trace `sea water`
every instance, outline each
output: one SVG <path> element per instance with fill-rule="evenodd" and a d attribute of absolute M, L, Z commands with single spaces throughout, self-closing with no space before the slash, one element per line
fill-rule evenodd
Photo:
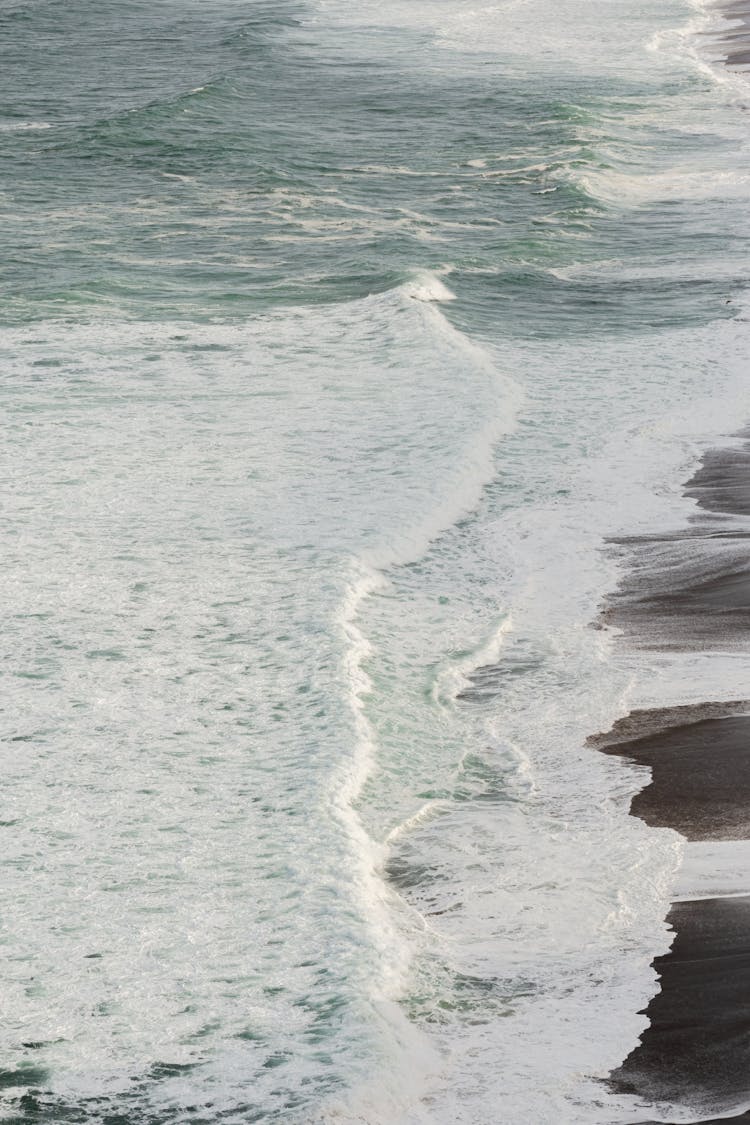
<path fill-rule="evenodd" d="M 643 1108 L 610 1095 L 601 1080 L 635 1046 L 655 979 L 650 960 L 670 945 L 664 919 L 680 862 L 681 838 L 626 816 L 644 774 L 583 745 L 631 707 L 705 698 L 740 697 L 748 668 L 740 654 L 705 669 L 697 657 L 624 656 L 592 621 L 619 571 L 606 537 L 682 525 L 692 509 L 680 486 L 706 444 L 750 418 L 745 319 L 750 149 L 744 80 L 715 64 L 706 35 L 720 15 L 679 1 L 498 0 L 304 0 L 7 1 L 0 12 L 3 490 L 2 1121 L 139 1125 L 269 1122 L 599 1123 L 639 1120 Z"/>

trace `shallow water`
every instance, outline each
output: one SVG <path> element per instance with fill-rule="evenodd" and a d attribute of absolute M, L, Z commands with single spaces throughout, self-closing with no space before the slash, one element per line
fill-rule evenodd
<path fill-rule="evenodd" d="M 5 886 L 4 1119 L 21 1122 L 593 1122 L 637 1120 L 639 1110 L 598 1083 L 636 1043 L 655 977 L 648 963 L 669 945 L 664 919 L 681 853 L 679 836 L 626 818 L 638 773 L 585 747 L 585 738 L 634 706 L 705 697 L 694 661 L 614 652 L 609 633 L 589 627 L 619 572 L 604 537 L 677 525 L 693 510 L 680 485 L 706 443 L 750 415 L 744 372 L 748 135 L 741 80 L 707 63 L 697 34 L 711 17 L 683 4 L 498 3 L 261 3 L 53 4 L 28 0 L 0 14 L 4 402 Z M 727 655 L 712 698 L 739 698 L 747 661 Z"/>

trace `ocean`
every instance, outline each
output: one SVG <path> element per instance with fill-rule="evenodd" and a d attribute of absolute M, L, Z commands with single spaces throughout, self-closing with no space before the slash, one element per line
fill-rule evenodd
<path fill-rule="evenodd" d="M 720 8 L 677 0 L 163 0 L 4 0 L 0 12 L 0 245 L 2 249 L 3 527 L 2 1045 L 0 1120 L 21 1125 L 315 1125 L 616 1125 L 643 1120 L 644 1104 L 603 1081 L 636 1045 L 657 980 L 650 962 L 671 945 L 666 916 L 685 846 L 682 836 L 626 815 L 645 774 L 585 745 L 632 709 L 745 697 L 748 655 L 625 651 L 596 617 L 625 566 L 607 541 L 681 524 L 696 506 L 682 488 L 706 447 L 750 422 L 747 372 L 750 180 L 747 77 L 722 63 Z"/>

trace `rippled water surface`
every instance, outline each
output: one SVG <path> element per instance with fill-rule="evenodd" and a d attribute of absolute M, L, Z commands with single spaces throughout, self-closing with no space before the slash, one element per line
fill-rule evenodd
<path fill-rule="evenodd" d="M 614 655 L 608 634 L 589 627 L 617 572 L 602 539 L 685 518 L 679 485 L 706 440 L 748 417 L 743 317 L 750 187 L 742 81 L 705 60 L 699 34 L 716 16 L 681 2 L 387 0 L 383 3 L 158 0 L 148 3 L 10 1 L 0 13 L 0 252 L 5 265 L 0 342 L 3 404 L 3 919 L 2 1121 L 139 1125 L 269 1122 L 626 1122 L 637 1112 L 597 1083 L 636 1043 L 653 980 L 649 960 L 669 943 L 662 920 L 679 854 L 678 837 L 624 817 L 638 777 L 583 745 L 660 677 L 686 703 L 690 678 Z"/>

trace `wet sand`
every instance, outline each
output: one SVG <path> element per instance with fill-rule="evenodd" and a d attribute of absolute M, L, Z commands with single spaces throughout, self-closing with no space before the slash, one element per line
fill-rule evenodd
<path fill-rule="evenodd" d="M 678 724 L 628 741 L 598 745 L 603 752 L 621 756 L 638 765 L 652 768 L 652 781 L 632 800 L 630 812 L 652 826 L 673 828 L 692 841 L 750 839 L 750 705 L 747 714 L 714 718 L 700 718 L 701 708 L 690 709 Z M 696 721 L 688 719 L 692 710 Z"/>
<path fill-rule="evenodd" d="M 750 1066 L 750 896 L 676 903 L 667 919 L 677 933 L 671 952 L 653 962 L 660 976 L 661 990 L 651 1001 L 646 1011 L 652 1025 L 643 1033 L 640 1044 L 610 1078 L 616 1089 L 652 1100 L 684 1104 L 714 1117 L 746 1106 Z"/>
<path fill-rule="evenodd" d="M 674 902 L 666 921 L 676 934 L 670 952 L 654 961 L 660 987 L 645 1011 L 650 1023 L 634 1049 L 609 1078 L 610 1086 L 643 1102 L 690 1111 L 708 1125 L 750 1121 L 750 903 L 745 893 Z M 658 651 L 750 651 L 750 442 L 746 441 L 707 452 L 684 492 L 697 506 L 687 528 L 657 536 L 622 539 L 611 545 L 626 565 L 625 576 L 598 621 L 621 630 L 620 643 L 635 649 Z M 736 700 L 634 712 L 588 742 L 601 751 L 650 769 L 651 781 L 632 799 L 630 812 L 652 826 L 673 828 L 691 842 L 750 841 L 750 703 Z M 750 67 L 750 0 L 737 0 L 716 7 L 728 22 L 712 38 L 727 66 L 739 69 Z M 729 887 L 739 860 L 724 852 Z M 644 1118 L 639 1125 L 657 1125 Z"/>
<path fill-rule="evenodd" d="M 685 495 L 696 500 L 700 508 L 714 512 L 750 515 L 750 447 L 746 445 L 740 448 L 731 450 L 712 450 L 705 454 L 701 465 L 685 489 Z"/>
<path fill-rule="evenodd" d="M 675 651 L 698 650 L 733 650 L 744 646 L 750 631 L 750 560 L 746 543 L 733 539 L 712 551 L 706 551 L 706 540 L 694 541 L 664 539 L 658 546 L 637 544 L 630 547 L 632 574 L 623 583 L 602 615 L 601 623 L 623 630 L 634 647 L 646 650 Z"/>
<path fill-rule="evenodd" d="M 750 2 L 746 0 L 734 0 L 736 1 L 719 5 L 718 10 L 728 21 L 732 21 L 726 28 L 716 36 L 717 45 L 727 66 L 731 67 L 742 68 L 750 66 Z"/>
<path fill-rule="evenodd" d="M 637 1046 L 608 1080 L 615 1091 L 636 1096 L 641 1102 L 686 1108 L 707 1123 L 750 1119 L 750 985 L 750 895 L 675 901 L 666 920 L 676 934 L 671 951 L 655 960 L 660 990 L 645 1009 L 650 1023 Z M 599 620 L 622 631 L 617 643 L 633 648 L 657 651 L 750 651 L 750 443 L 708 452 L 684 492 L 697 503 L 688 528 L 655 536 L 623 539 L 612 545 L 626 566 L 625 575 Z M 630 812 L 652 826 L 673 828 L 691 842 L 750 841 L 750 701 L 736 700 L 631 712 L 608 732 L 588 739 L 592 747 L 651 771 L 651 779 L 632 800 Z M 750 53 L 750 4 L 748 0 L 748 48 Z"/>
<path fill-rule="evenodd" d="M 658 536 L 622 538 L 609 544 L 627 566 L 625 575 L 601 616 L 600 623 L 622 629 L 633 648 L 664 651 L 709 650 L 731 650 L 746 646 L 750 637 L 750 541 L 750 445 L 746 442 L 735 448 L 707 451 L 697 472 L 686 484 L 685 495 L 695 500 L 698 507 L 688 528 Z"/>
<path fill-rule="evenodd" d="M 710 1119 L 702 1118 L 700 1125 L 732 1125 L 732 1123 L 738 1123 L 740 1124 L 750 1122 L 750 1111 L 737 1115 L 733 1115 L 729 1117 L 711 1117 Z M 664 1121 L 657 1121 L 652 1120 L 648 1121 L 639 1121 L 634 1125 L 665 1125 Z M 680 1123 L 675 1123 L 675 1125 L 680 1125 Z"/>

